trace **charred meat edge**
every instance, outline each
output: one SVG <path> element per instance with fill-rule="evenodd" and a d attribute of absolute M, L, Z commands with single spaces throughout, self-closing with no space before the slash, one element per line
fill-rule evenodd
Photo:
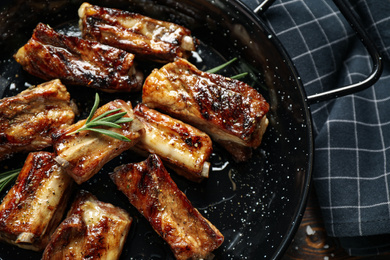
<path fill-rule="evenodd" d="M 33 152 L 29 154 L 15 184 L 10 190 L 4 198 L 0 207 L 0 239 L 4 241 L 22 248 L 37 251 L 43 250 L 48 242 L 49 238 L 62 219 L 72 190 L 73 181 L 54 160 L 54 153 L 43 152 Z"/>
<path fill-rule="evenodd" d="M 142 86 L 143 74 L 136 67 L 134 60 L 134 55 L 125 51 L 93 41 L 86 40 L 72 36 L 68 36 L 58 33 L 48 25 L 39 23 L 36 27 L 30 40 L 22 47 L 18 51 L 14 56 L 15 60 L 22 65 L 24 70 L 35 76 L 45 80 L 56 79 L 60 79 L 66 84 L 77 85 L 95 88 L 107 92 L 135 92 L 140 90 Z"/>
<path fill-rule="evenodd" d="M 6 97 L 0 100 L 0 160 L 6 159 L 17 153 L 29 152 L 41 150 L 52 145 L 52 133 L 73 124 L 75 115 L 78 111 L 76 106 L 70 99 L 70 95 L 64 85 L 57 79 L 31 87 L 12 97 Z"/>
<path fill-rule="evenodd" d="M 269 105 L 260 93 L 253 88 L 243 82 L 222 76 L 201 71 L 189 62 L 183 59 L 177 59 L 176 61 L 168 64 L 159 69 L 154 69 L 144 82 L 142 100 L 148 107 L 159 110 L 190 124 L 209 134 L 213 139 L 229 151 L 237 161 L 245 161 L 251 157 L 252 148 L 257 148 L 260 144 L 268 123 L 266 115 L 269 109 Z"/>
<path fill-rule="evenodd" d="M 57 228 L 43 254 L 42 260 L 65 259 L 111 259 L 109 260 L 119 259 L 129 231 L 132 221 L 131 216 L 124 210 L 111 204 L 100 201 L 93 195 L 85 190 L 81 190 L 78 194 L 69 211 L 65 220 Z"/>
<path fill-rule="evenodd" d="M 208 135 L 192 126 L 150 108 L 142 104 L 138 104 L 134 109 L 135 116 L 144 124 L 145 132 L 141 139 L 132 149 L 142 154 L 156 154 L 171 168 L 177 173 L 192 181 L 198 182 L 209 176 L 210 164 L 208 160 L 212 152 L 212 141 Z"/>
<path fill-rule="evenodd" d="M 122 128 L 105 128 L 123 135 L 131 140 L 130 142 L 119 140 L 102 134 L 89 131 L 82 131 L 72 135 L 67 135 L 83 126 L 87 120 L 82 120 L 62 131 L 55 134 L 53 144 L 54 150 L 57 156 L 56 160 L 78 184 L 82 183 L 93 177 L 105 164 L 117 156 L 137 143 L 144 132 L 143 124 L 134 116 L 130 101 L 129 103 L 122 100 L 114 100 L 98 108 L 93 117 L 94 118 L 102 114 L 107 111 L 120 108 L 127 113 L 127 117 L 133 118 L 133 121 L 121 124 Z"/>
<path fill-rule="evenodd" d="M 110 176 L 113 181 L 117 186 L 128 198 L 130 202 L 149 222 L 155 231 L 167 242 L 177 259 L 205 259 L 212 255 L 212 251 L 219 247 L 225 239 L 218 229 L 200 214 L 198 210 L 194 208 L 184 193 L 180 191 L 163 165 L 161 160 L 157 155 L 153 154 L 148 157 L 148 159 L 139 163 L 131 163 L 117 167 Z"/>
<path fill-rule="evenodd" d="M 88 3 L 83 3 L 80 7 L 78 12 L 80 17 L 79 26 L 82 32 L 83 37 L 87 39 L 99 41 L 99 42 L 119 48 L 134 54 L 137 59 L 148 60 L 164 63 L 172 61 L 177 57 L 188 58 L 193 50 L 194 52 L 198 44 L 198 40 L 191 36 L 191 31 L 184 27 L 174 23 L 154 19 L 137 13 L 92 5 Z"/>

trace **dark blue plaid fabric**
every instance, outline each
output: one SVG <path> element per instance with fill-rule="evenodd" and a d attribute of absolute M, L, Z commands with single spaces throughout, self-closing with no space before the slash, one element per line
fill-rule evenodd
<path fill-rule="evenodd" d="M 315 164 L 313 174 L 313 180 L 321 208 L 328 235 L 340 238 L 341 243 L 351 255 L 377 254 L 390 249 L 390 194 L 390 10 L 390 0 L 350 0 L 351 8 L 359 17 L 365 28 L 379 49 L 384 60 L 384 70 L 380 79 L 373 87 L 355 94 L 329 101 L 311 105 L 315 138 Z M 266 22 L 282 43 L 292 59 L 300 75 L 308 95 L 362 81 L 371 72 L 372 64 L 370 57 L 362 44 L 333 2 L 329 0 L 278 0 L 263 15 Z M 243 0 L 253 10 L 261 0 Z"/>

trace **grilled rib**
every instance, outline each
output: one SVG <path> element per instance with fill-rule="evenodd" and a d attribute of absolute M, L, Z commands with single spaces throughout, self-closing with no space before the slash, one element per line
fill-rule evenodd
<path fill-rule="evenodd" d="M 257 148 L 260 144 L 268 123 L 266 115 L 270 107 L 261 94 L 251 87 L 243 82 L 218 75 L 200 71 L 194 65 L 183 59 L 179 59 L 164 66 L 160 70 L 155 69 L 147 78 L 144 83 L 142 101 L 149 107 L 161 110 L 179 119 L 191 124 L 207 133 L 230 152 L 237 161 L 244 161 L 251 157 L 252 148 Z"/>
<path fill-rule="evenodd" d="M 133 111 L 130 102 L 127 103 L 121 100 L 114 100 L 104 105 L 97 110 L 92 118 L 94 118 L 108 111 L 120 108 L 128 114 L 124 116 L 133 118 L 133 121 L 121 124 L 121 128 L 105 128 L 118 133 L 130 139 L 130 142 L 119 140 L 103 134 L 90 131 L 82 131 L 75 134 L 67 135 L 84 126 L 86 120 L 82 120 L 62 131 L 58 131 L 54 136 L 55 139 L 53 145 L 56 155 L 56 160 L 73 178 L 79 184 L 85 182 L 98 172 L 106 163 L 124 151 L 134 146 L 144 132 L 143 124 L 138 119 L 134 118 Z"/>
<path fill-rule="evenodd" d="M 191 31 L 183 27 L 173 23 L 154 19 L 139 14 L 121 10 L 101 7 L 87 3 L 83 3 L 79 8 L 80 26 L 81 31 L 84 38 L 98 41 L 105 44 L 119 48 L 134 54 L 138 57 L 158 62 L 167 62 L 172 61 L 177 57 L 186 58 L 190 56 L 191 51 L 195 51 L 197 43 L 195 39 L 191 36 Z"/>
<path fill-rule="evenodd" d="M 196 208 L 194 208 L 183 192 L 181 192 L 171 178 L 157 155 L 150 155 L 147 160 L 139 163 L 132 163 L 118 167 L 109 175 L 113 181 L 117 186 L 128 198 L 131 204 L 136 207 L 141 214 L 149 221 L 155 231 L 167 242 L 177 259 L 205 259 L 217 248 L 222 244 L 224 238 L 217 228 L 201 215 Z"/>
<path fill-rule="evenodd" d="M 73 123 L 75 115 L 76 108 L 70 100 L 70 95 L 67 91 L 66 87 L 58 80 L 54 80 L 26 90 L 13 97 L 3 98 L 0 102 L 0 160 L 7 159 L 14 153 L 36 151 L 47 147 L 52 144 L 52 139 L 51 135 L 54 130 L 63 128 Z"/>
<path fill-rule="evenodd" d="M 93 41 L 88 41 L 77 37 L 60 34 L 47 25 L 40 23 L 36 27 L 30 40 L 22 47 L 18 51 L 14 56 L 17 62 L 21 64 L 26 71 L 33 75 L 46 80 L 60 78 L 65 84 L 80 85 L 95 88 L 107 92 L 126 92 L 139 91 L 142 85 L 143 78 L 142 73 L 136 70 L 134 63 L 134 55 L 119 49 L 112 47 Z"/>
<path fill-rule="evenodd" d="M 134 113 L 139 120 L 144 124 L 145 132 L 140 141 L 133 147 L 138 150 L 156 154 L 173 169 L 179 174 L 190 180 L 198 182 L 208 177 L 209 173 L 210 164 L 208 160 L 212 152 L 212 143 L 210 137 L 203 132 L 183 122 L 149 108 L 142 104 L 138 104 L 134 109 Z"/>
<path fill-rule="evenodd" d="M 86 191 L 80 191 L 69 212 L 66 219 L 57 228 L 43 254 L 42 260 L 79 259 L 103 259 L 112 260 L 119 259 L 131 225 L 132 219 L 126 211 L 109 203 L 105 203 L 100 201 L 90 193 Z"/>
<path fill-rule="evenodd" d="M 15 184 L 10 190 L 4 198 L 0 207 L 0 239 L 7 242 L 23 248 L 38 251 L 43 250 L 47 244 L 50 236 L 61 221 L 66 208 L 73 181 L 54 160 L 54 154 L 47 152 L 34 152 L 29 154 Z"/>

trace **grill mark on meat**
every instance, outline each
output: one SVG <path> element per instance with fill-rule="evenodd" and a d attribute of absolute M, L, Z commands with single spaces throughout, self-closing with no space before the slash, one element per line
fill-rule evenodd
<path fill-rule="evenodd" d="M 143 88 L 142 101 L 148 106 L 162 111 L 185 122 L 193 125 L 208 134 L 230 152 L 236 161 L 245 161 L 251 157 L 252 149 L 258 147 L 268 124 L 267 114 L 269 106 L 264 97 L 253 88 L 243 82 L 215 74 L 200 71 L 194 65 L 183 59 L 177 59 L 176 61 L 168 64 L 159 69 L 155 69 L 146 79 Z"/>
<path fill-rule="evenodd" d="M 70 95 L 67 91 L 66 87 L 58 80 L 53 80 L 28 89 L 13 97 L 7 97 L 0 100 L 0 160 L 8 158 L 15 153 L 40 150 L 50 146 L 52 142 L 51 134 L 56 131 L 64 128 L 73 123 L 76 111 L 75 106 L 70 100 Z"/>
<path fill-rule="evenodd" d="M 127 51 L 135 54 L 137 58 L 146 59 L 158 62 L 167 62 L 172 61 L 177 57 L 188 58 L 192 50 L 195 51 L 198 41 L 191 36 L 191 31 L 186 28 L 176 24 L 165 21 L 158 20 L 135 13 L 111 8 L 107 8 L 84 3 L 79 7 L 80 27 L 84 38 L 98 41 Z"/>
<path fill-rule="evenodd" d="M 72 180 L 57 164 L 54 160 L 54 154 L 47 152 L 34 152 L 29 154 L 15 184 L 6 195 L 0 207 L 0 239 L 23 248 L 38 251 L 43 250 L 48 242 L 50 236 L 61 220 L 67 204 L 67 200 L 71 194 Z"/>
<path fill-rule="evenodd" d="M 127 212 L 122 209 L 111 204 L 99 201 L 96 197 L 87 191 L 81 190 L 72 205 L 65 219 L 59 226 L 53 235 L 43 254 L 43 260 L 52 259 L 119 259 L 121 253 L 131 225 L 132 219 Z"/>
<path fill-rule="evenodd" d="M 110 92 L 130 92 L 139 91 L 142 85 L 143 74 L 135 68 L 134 59 L 134 55 L 113 47 L 101 44 L 95 41 L 89 41 L 76 37 L 63 35 L 57 32 L 47 25 L 39 23 L 36 27 L 30 40 L 22 47 L 18 51 L 14 56 L 17 62 L 21 64 L 26 71 L 33 75 L 41 78 L 47 80 L 59 78 L 66 84 L 80 85 L 96 88 L 103 91 Z"/>
<path fill-rule="evenodd" d="M 212 152 L 212 143 L 210 137 L 203 132 L 188 124 L 152 109 L 142 104 L 138 104 L 134 109 L 135 116 L 144 124 L 145 133 L 133 149 L 137 152 L 143 155 L 148 153 L 151 154 L 155 153 L 172 169 L 177 173 L 192 181 L 198 182 L 208 177 L 209 171 L 209 164 L 208 160 Z"/>
<path fill-rule="evenodd" d="M 204 259 L 210 256 L 211 252 L 217 248 L 222 244 L 224 237 L 215 227 L 194 208 L 183 192 L 180 191 L 164 167 L 159 157 L 155 155 L 150 155 L 147 160 L 139 163 L 134 163 L 118 166 L 110 176 L 113 181 L 117 186 L 128 198 L 131 204 L 137 208 L 150 223 L 155 231 L 168 243 L 177 259 Z"/>
<path fill-rule="evenodd" d="M 127 103 L 122 100 L 114 100 L 97 109 L 92 119 L 108 111 L 120 108 L 124 112 L 128 113 L 124 116 L 134 119 L 130 122 L 122 123 L 120 128 L 115 128 L 109 127 L 108 129 L 129 138 L 130 142 L 120 140 L 98 133 L 90 131 L 82 131 L 68 136 L 67 134 L 72 132 L 84 126 L 86 120 L 81 120 L 53 136 L 54 140 L 53 144 L 53 148 L 57 156 L 56 160 L 79 185 L 91 178 L 109 161 L 124 151 L 129 149 L 137 143 L 144 132 L 143 124 L 139 120 L 135 118 L 130 102 Z"/>

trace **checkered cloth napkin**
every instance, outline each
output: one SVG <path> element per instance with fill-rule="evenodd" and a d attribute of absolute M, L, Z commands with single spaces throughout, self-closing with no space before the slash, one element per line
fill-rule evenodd
<path fill-rule="evenodd" d="M 328 235 L 339 238 L 342 246 L 352 255 L 361 255 L 376 254 L 390 250 L 390 69 L 390 0 L 350 0 L 351 9 L 357 14 L 364 27 L 377 46 L 384 60 L 384 68 L 381 78 L 373 87 L 357 93 L 329 101 L 311 105 L 315 138 L 315 146 L 313 180 Z M 291 57 L 300 75 L 308 95 L 358 82 L 365 79 L 372 69 L 372 62 L 366 50 L 334 3 L 329 0 L 278 0 L 263 15 L 264 20 L 281 42 Z M 261 0 L 243 0 L 253 10 Z"/>

